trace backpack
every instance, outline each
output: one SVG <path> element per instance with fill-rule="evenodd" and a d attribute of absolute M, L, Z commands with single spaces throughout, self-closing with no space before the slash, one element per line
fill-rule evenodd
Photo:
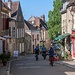
<path fill-rule="evenodd" d="M 39 50 L 38 46 L 36 46 L 35 50 Z"/>
<path fill-rule="evenodd" d="M 51 46 L 49 52 L 50 55 L 54 55 L 54 50 Z"/>

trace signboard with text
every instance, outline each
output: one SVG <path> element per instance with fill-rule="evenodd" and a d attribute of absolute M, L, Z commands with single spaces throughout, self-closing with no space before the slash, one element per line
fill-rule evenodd
<path fill-rule="evenodd" d="M 14 57 L 18 57 L 18 51 L 16 49 L 14 52 Z"/>

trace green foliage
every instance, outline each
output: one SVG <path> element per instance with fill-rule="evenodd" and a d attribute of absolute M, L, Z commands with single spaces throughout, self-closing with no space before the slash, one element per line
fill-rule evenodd
<path fill-rule="evenodd" d="M 47 23 L 49 30 L 48 32 L 50 37 L 52 40 L 56 37 L 58 36 L 58 32 L 61 33 L 61 19 L 60 8 L 62 5 L 62 4 L 61 0 L 54 0 L 53 5 L 54 8 L 53 11 L 49 11 L 48 16 L 49 19 Z"/>
<path fill-rule="evenodd" d="M 7 63 L 7 59 L 6 58 L 1 61 Z"/>
<path fill-rule="evenodd" d="M 0 56 L 1 60 L 6 59 L 7 59 L 7 54 L 6 53 L 2 53 Z"/>

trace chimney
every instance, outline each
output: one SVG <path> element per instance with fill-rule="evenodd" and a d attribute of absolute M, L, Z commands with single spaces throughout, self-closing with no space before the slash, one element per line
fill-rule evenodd
<path fill-rule="evenodd" d="M 45 23 L 45 15 L 42 15 L 41 18 Z"/>
<path fill-rule="evenodd" d="M 12 0 L 8 0 L 8 5 L 9 9 L 12 9 Z M 11 12 L 9 12 L 9 17 L 11 17 Z"/>

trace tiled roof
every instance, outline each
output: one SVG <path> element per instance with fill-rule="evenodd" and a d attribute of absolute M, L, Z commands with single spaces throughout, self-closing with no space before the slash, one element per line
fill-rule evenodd
<path fill-rule="evenodd" d="M 4 2 L 4 4 L 1 0 L 2 4 L 2 7 L 4 7 L 8 9 L 8 10 L 12 10 L 10 9 L 9 8 L 6 4 L 8 3 Z"/>
<path fill-rule="evenodd" d="M 24 21 L 26 25 L 27 25 L 30 30 L 37 30 L 35 27 L 25 20 Z"/>
<path fill-rule="evenodd" d="M 19 5 L 20 2 L 18 1 L 14 1 L 16 2 L 12 2 L 12 7 L 11 16 L 16 18 L 17 16 L 17 12 Z M 4 2 L 5 3 L 8 7 L 8 2 Z"/>
<path fill-rule="evenodd" d="M 48 27 L 46 23 L 41 19 L 40 20 L 40 27 L 42 27 L 43 26 L 47 31 L 48 29 Z"/>
<path fill-rule="evenodd" d="M 16 12 L 18 10 L 19 2 L 20 1 L 14 1 L 16 2 L 12 2 L 12 14 Z"/>

